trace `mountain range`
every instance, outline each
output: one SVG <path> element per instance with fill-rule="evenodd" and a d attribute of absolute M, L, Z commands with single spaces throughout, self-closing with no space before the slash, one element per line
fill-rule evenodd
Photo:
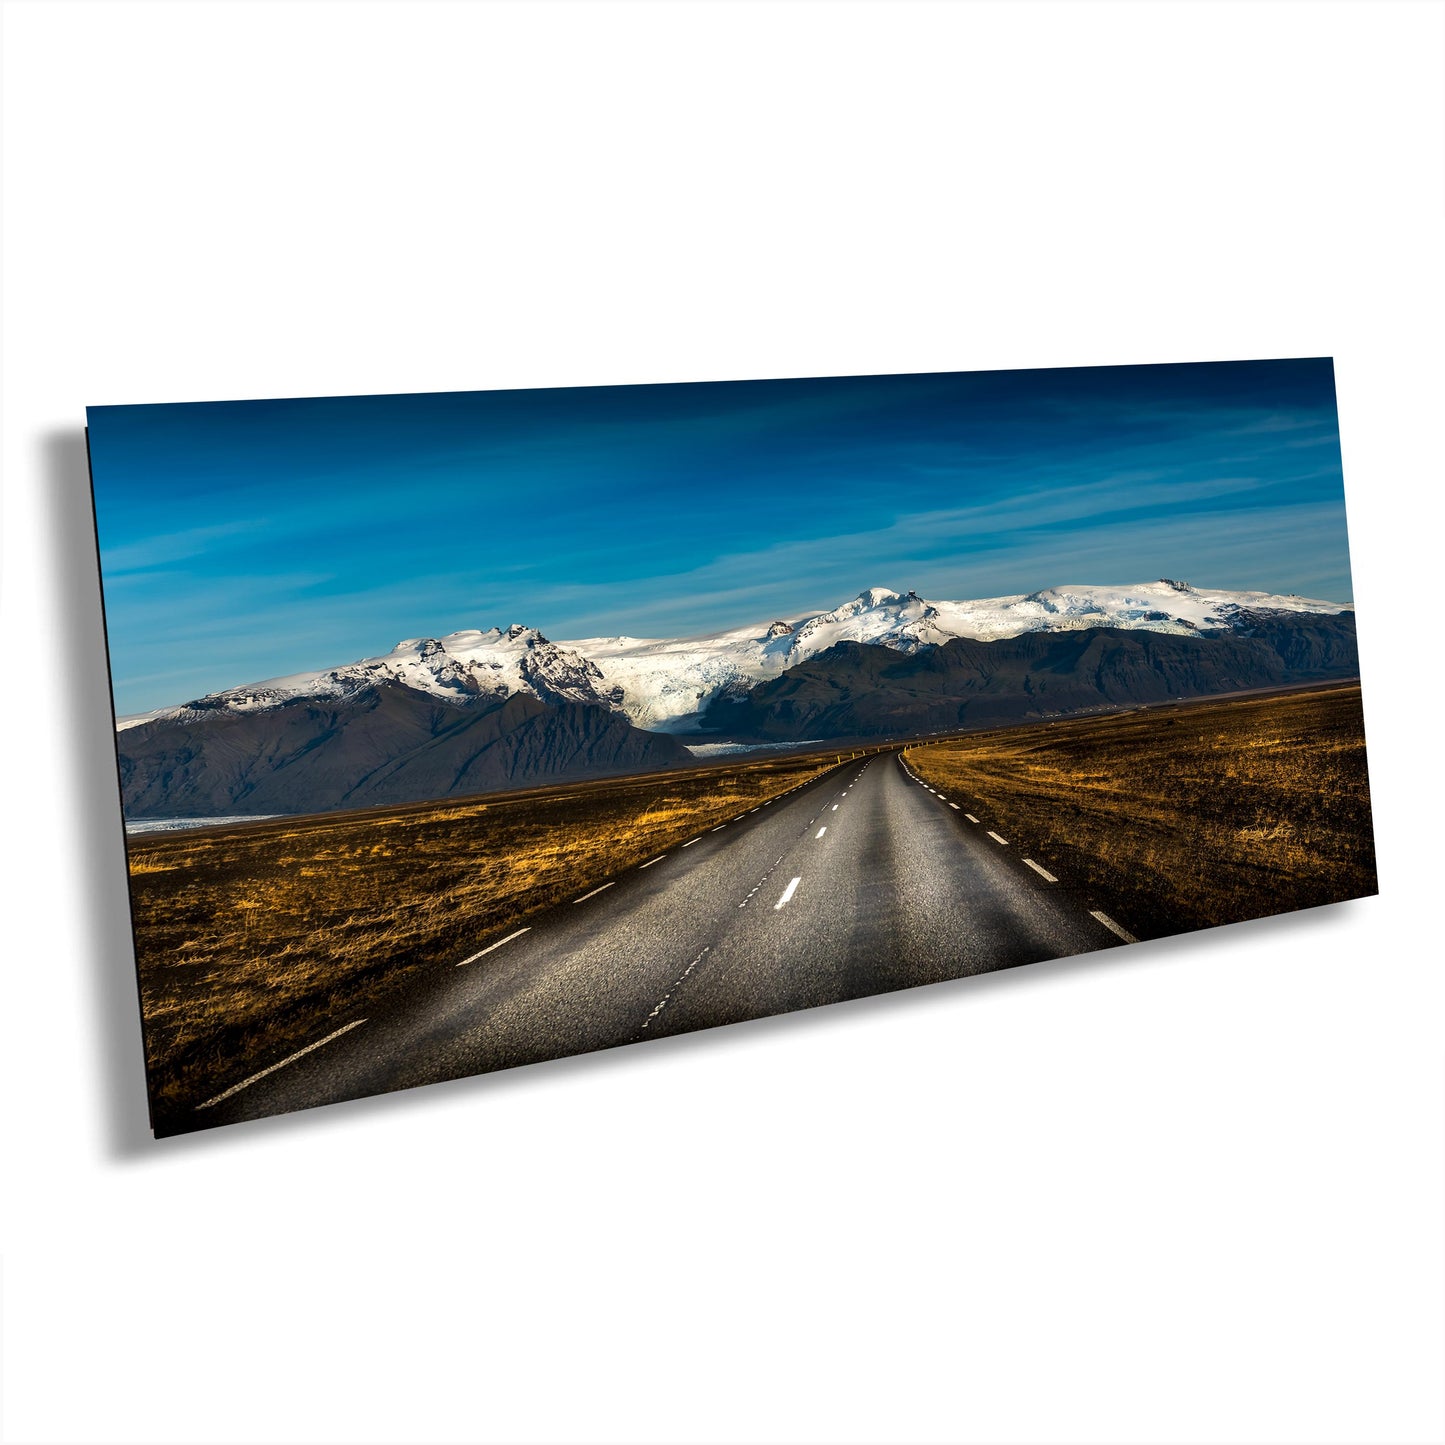
<path fill-rule="evenodd" d="M 1207 590 L 1165 579 L 1131 586 L 1077 586 L 975 601 L 934 601 L 876 586 L 835 608 L 694 637 L 665 639 L 619 636 L 555 642 L 525 624 L 404 640 L 383 656 L 227 689 L 118 723 L 118 753 L 128 818 L 315 811 L 458 796 L 549 779 L 573 779 L 685 764 L 692 760 L 682 735 L 770 742 L 893 735 L 1356 674 L 1352 608 L 1343 604 L 1257 592 Z"/>
<path fill-rule="evenodd" d="M 341 698 L 292 698 L 264 711 L 216 713 L 159 721 L 119 735 L 120 776 L 128 819 L 312 812 L 405 803 L 502 790 L 531 780 L 575 780 L 691 764 L 694 758 L 674 737 L 638 730 L 610 709 L 573 702 L 545 703 L 529 693 L 476 697 L 454 705 L 394 681 L 381 680 Z"/>
<path fill-rule="evenodd" d="M 525 693 L 548 703 L 573 702 L 613 708 L 642 729 L 697 732 L 706 708 L 724 693 L 738 694 L 842 642 L 870 643 L 910 654 L 957 639 L 997 642 L 1027 633 L 1103 628 L 1192 635 L 1238 631 L 1247 619 L 1262 614 L 1334 615 L 1352 610 L 1343 604 L 1256 592 L 1205 590 L 1167 579 L 1131 586 L 1075 586 L 976 601 L 934 601 L 880 587 L 869 588 L 839 607 L 699 636 L 665 639 L 618 636 L 554 642 L 526 625 L 403 640 L 386 654 L 335 667 L 228 688 L 194 701 L 119 720 L 122 730 L 166 717 L 264 710 L 298 698 L 339 699 L 387 679 L 447 701 Z"/>
<path fill-rule="evenodd" d="M 1355 676 L 1358 670 L 1353 617 L 1281 613 L 1253 617 L 1249 626 L 1188 636 L 1149 631 L 1101 628 L 1029 633 L 988 643 L 956 638 L 924 652 L 902 656 L 885 648 L 847 641 L 736 698 L 720 698 L 707 710 L 708 725 L 734 735 L 775 742 L 825 738 L 859 740 L 1005 724 L 1130 705 Z"/>

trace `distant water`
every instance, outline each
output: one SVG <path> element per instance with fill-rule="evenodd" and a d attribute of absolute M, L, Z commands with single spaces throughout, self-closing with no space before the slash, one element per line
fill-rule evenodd
<path fill-rule="evenodd" d="M 763 751 L 803 748 L 822 744 L 827 740 L 803 740 L 795 742 L 782 742 L 758 744 L 748 744 L 732 742 L 723 742 L 700 744 L 683 744 L 693 755 L 700 758 L 706 758 Z"/>
<path fill-rule="evenodd" d="M 232 815 L 225 816 L 194 818 L 127 819 L 125 825 L 127 834 L 133 835 L 157 832 L 188 830 L 245 823 L 265 820 L 283 815 Z"/>

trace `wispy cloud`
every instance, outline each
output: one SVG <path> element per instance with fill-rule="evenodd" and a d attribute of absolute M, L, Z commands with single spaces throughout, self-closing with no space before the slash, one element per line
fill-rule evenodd
<path fill-rule="evenodd" d="M 107 577 L 150 570 L 186 559 L 215 553 L 220 543 L 254 534 L 267 524 L 261 520 L 238 520 L 148 536 L 128 544 L 101 549 L 102 566 Z"/>

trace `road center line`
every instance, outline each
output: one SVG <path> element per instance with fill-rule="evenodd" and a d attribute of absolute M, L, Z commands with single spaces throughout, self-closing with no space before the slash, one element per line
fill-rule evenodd
<path fill-rule="evenodd" d="M 1033 860 L 1028 858 L 1023 858 L 1024 863 L 1032 869 L 1043 878 L 1046 882 L 1053 883 L 1057 883 L 1058 879 L 1047 870 Z"/>
<path fill-rule="evenodd" d="M 664 860 L 669 855 L 660 855 L 639 866 L 639 871 L 651 867 L 656 863 Z"/>
<path fill-rule="evenodd" d="M 816 839 L 821 839 L 827 831 L 827 826 L 825 825 L 820 827 L 816 835 Z"/>
<path fill-rule="evenodd" d="M 531 929 L 529 925 L 512 933 L 458 963 L 456 967 L 465 966 L 520 936 Z"/>
<path fill-rule="evenodd" d="M 781 910 L 791 899 L 801 880 L 800 876 L 793 878 L 788 884 L 778 902 L 775 906 L 775 911 Z"/>
<path fill-rule="evenodd" d="M 1127 943 L 1137 943 L 1138 940 L 1110 918 L 1107 914 L 1097 910 L 1091 910 L 1090 915 Z"/>
<path fill-rule="evenodd" d="M 1007 840 L 991 830 L 987 830 L 989 836 L 1002 846 L 1007 846 Z"/>
<path fill-rule="evenodd" d="M 703 948 L 682 973 L 674 982 L 669 990 L 655 1006 L 642 1025 L 642 1029 L 647 1029 L 652 1020 L 660 1014 L 672 995 L 706 954 L 710 949 L 710 945 Z"/>
<path fill-rule="evenodd" d="M 275 1064 L 263 1069 L 232 1086 L 220 1094 L 198 1105 L 198 1109 L 207 1109 L 229 1098 L 254 1083 L 288 1065 L 366 1022 L 366 1019 L 357 1019 L 336 1030 L 327 1036 L 304 1047 Z"/>
<path fill-rule="evenodd" d="M 574 900 L 574 903 L 580 903 L 598 895 L 598 894 L 615 885 L 615 880 L 604 884 L 588 893 Z"/>

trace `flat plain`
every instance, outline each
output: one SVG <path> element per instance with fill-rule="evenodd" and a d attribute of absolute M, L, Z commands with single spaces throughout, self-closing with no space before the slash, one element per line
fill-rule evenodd
<path fill-rule="evenodd" d="M 915 771 L 1057 874 L 1108 899 L 1114 916 L 1139 938 L 1157 937 L 1374 894 L 1377 890 L 1363 717 L 1358 683 L 1279 694 L 1211 700 L 1015 727 L 906 749 L 905 758 Z"/>
<path fill-rule="evenodd" d="M 690 970 L 688 1004 L 670 1003 L 665 1023 L 695 1027 L 1107 945 L 1112 936 L 1150 938 L 1366 895 L 1376 888 L 1359 687 L 1332 685 L 1304 691 L 1166 705 L 863 749 L 813 753 L 397 808 L 280 819 L 133 838 L 129 844 L 133 915 L 153 1110 L 172 1121 L 333 1032 L 339 1019 L 391 1015 L 422 973 L 483 956 L 503 959 L 516 987 L 539 986 L 559 964 L 541 932 L 492 955 L 524 923 L 554 921 L 543 932 L 598 955 L 594 973 L 568 984 L 571 1013 L 550 1022 L 540 1046 L 525 1028 L 478 1059 L 545 1057 L 596 1046 L 597 1021 L 653 986 L 649 970 L 672 968 L 670 937 L 682 920 L 670 904 L 650 923 L 647 907 L 679 869 L 707 868 L 724 894 L 755 868 L 767 875 L 714 919 L 708 892 L 685 900 L 711 968 L 741 948 L 732 977 L 751 981 L 729 994 Z M 900 792 L 898 762 L 864 774 L 864 792 L 841 793 L 820 817 L 806 786 L 847 759 L 901 753 L 906 769 L 936 791 Z M 779 900 L 779 937 L 732 939 L 753 897 L 797 846 L 798 899 Z M 557 933 L 556 907 L 609 888 L 587 913 L 602 932 Z M 790 794 L 766 825 L 750 816 Z"/>

